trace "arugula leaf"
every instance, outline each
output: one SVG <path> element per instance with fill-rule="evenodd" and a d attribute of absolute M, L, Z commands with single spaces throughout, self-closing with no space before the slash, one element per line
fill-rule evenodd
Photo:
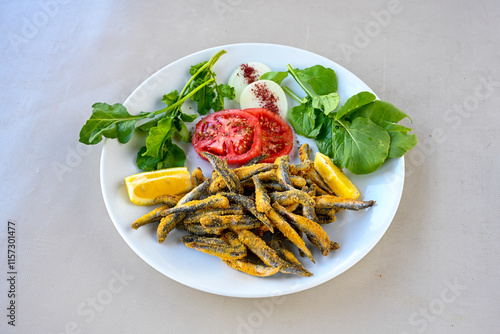
<path fill-rule="evenodd" d="M 337 107 L 339 103 L 340 99 L 339 94 L 335 92 L 334 92 L 327 95 L 316 96 L 312 98 L 312 104 L 313 108 L 322 109 L 325 114 L 327 115 L 333 112 Z"/>
<path fill-rule="evenodd" d="M 183 150 L 169 139 L 163 143 L 163 147 L 161 149 L 161 154 L 156 157 L 152 157 L 148 155 L 143 155 L 146 151 L 146 146 L 143 146 L 139 151 L 136 158 L 136 164 L 141 170 L 146 171 L 152 171 L 161 169 L 165 168 L 178 167 L 183 167 L 185 163 L 186 156 Z"/>
<path fill-rule="evenodd" d="M 325 117 L 324 121 L 321 125 L 320 130 L 318 134 L 315 139 L 318 149 L 322 153 L 330 157 L 334 157 L 333 150 L 333 120 L 331 117 Z"/>
<path fill-rule="evenodd" d="M 259 80 L 270 80 L 275 82 L 280 85 L 281 85 L 282 81 L 288 76 L 288 72 L 276 72 L 270 71 L 272 72 L 267 72 L 262 75 Z"/>
<path fill-rule="evenodd" d="M 117 138 L 121 144 L 129 141 L 136 128 L 149 133 L 146 139 L 146 145 L 139 150 L 136 160 L 136 164 L 141 170 L 148 171 L 170 167 L 183 166 L 186 158 L 185 154 L 180 147 L 172 143 L 172 138 L 178 134 L 180 139 L 185 142 L 190 142 L 190 133 L 184 122 L 192 122 L 197 118 L 198 114 L 186 114 L 180 109 L 186 100 L 191 99 L 197 103 L 199 114 L 206 114 L 211 109 L 217 111 L 224 108 L 224 99 L 234 99 L 234 89 L 226 84 L 217 84 L 215 80 L 215 74 L 212 70 L 213 66 L 226 51 L 220 50 L 207 61 L 191 66 L 190 71 L 191 77 L 180 92 L 173 90 L 163 96 L 161 100 L 167 107 L 154 112 L 142 112 L 137 115 L 130 115 L 124 106 L 120 104 L 111 105 L 104 103 L 97 103 L 93 105 L 92 115 L 80 131 L 80 142 L 90 145 L 99 143 L 103 136 L 107 138 Z M 139 120 L 144 120 L 141 125 L 137 124 Z"/>
<path fill-rule="evenodd" d="M 413 148 L 418 142 L 417 138 L 415 134 L 409 134 L 407 133 L 413 129 L 411 129 L 398 124 L 388 123 L 385 128 L 389 134 L 391 138 L 391 144 L 388 156 L 390 158 L 397 158 L 402 157 L 405 153 Z"/>
<path fill-rule="evenodd" d="M 310 133 L 315 129 L 315 123 L 316 115 L 313 109 L 310 104 L 301 104 L 290 109 L 288 113 L 288 119 L 297 134 L 308 137 L 310 137 Z"/>
<path fill-rule="evenodd" d="M 215 74 L 212 70 L 212 67 L 219 58 L 226 51 L 222 50 L 213 56 L 210 60 L 191 66 L 190 71 L 191 77 L 179 94 L 175 89 L 168 94 L 164 95 L 162 101 L 167 104 L 167 108 L 173 108 L 160 119 L 148 123 L 145 127 L 149 130 L 149 134 L 146 140 L 146 150 L 142 152 L 142 157 L 137 159 L 137 164 L 139 168 L 150 168 L 159 169 L 163 168 L 183 166 L 186 158 L 185 154 L 182 149 L 172 142 L 172 139 L 177 133 L 182 141 L 189 143 L 191 138 L 189 131 L 184 122 L 192 122 L 197 118 L 197 114 L 186 114 L 181 111 L 182 103 L 189 97 L 197 103 L 197 109 L 198 113 L 204 115 L 211 109 L 217 111 L 224 108 L 224 98 L 230 99 L 234 98 L 234 89 L 226 85 L 218 85 L 215 80 Z"/>
<path fill-rule="evenodd" d="M 102 139 L 103 136 L 107 138 L 118 138 L 120 143 L 126 143 L 130 140 L 136 125 L 137 120 L 140 120 L 149 117 L 153 117 L 155 113 L 145 113 L 143 112 L 137 115 L 130 115 L 127 110 L 123 105 L 119 104 L 110 105 L 105 103 L 95 103 L 92 107 L 93 109 L 91 117 L 81 129 L 79 141 L 88 145 L 93 145 L 99 143 Z"/>
<path fill-rule="evenodd" d="M 224 109 L 224 97 L 230 100 L 235 98 L 234 88 L 226 84 L 217 84 L 215 80 L 215 75 L 208 69 L 204 69 L 205 73 L 202 73 L 200 77 L 194 81 L 190 89 L 190 92 L 209 80 L 211 80 L 210 84 L 205 86 L 193 95 L 192 99 L 197 103 L 197 110 L 199 114 L 204 115 L 210 110 L 218 111 Z"/>
<path fill-rule="evenodd" d="M 209 61 L 204 61 L 198 64 L 190 66 L 189 74 L 193 76 L 194 77 L 204 69 L 204 67 L 205 67 L 209 66 L 207 65 Z"/>
<path fill-rule="evenodd" d="M 349 98 L 338 110 L 335 115 L 335 119 L 338 120 L 344 117 L 348 116 L 358 110 L 359 108 L 372 102 L 376 99 L 375 95 L 369 92 L 361 92 Z"/>
<path fill-rule="evenodd" d="M 308 84 L 316 94 L 321 95 L 328 95 L 332 93 L 337 92 L 337 79 L 336 74 L 334 70 L 330 68 L 326 68 L 321 65 L 316 65 L 302 70 L 298 69 L 295 69 L 295 73 L 300 80 Z"/>
<path fill-rule="evenodd" d="M 371 103 L 365 104 L 362 108 L 358 108 L 355 113 L 352 114 L 351 117 L 363 117 L 370 118 L 374 122 L 382 126 L 386 122 L 397 123 L 405 118 L 409 118 L 411 122 L 411 120 L 408 115 L 397 108 L 393 105 L 387 102 L 378 100 L 375 100 Z"/>
<path fill-rule="evenodd" d="M 212 105 L 215 98 L 216 94 L 215 90 L 207 85 L 203 87 L 203 88 L 193 95 L 192 99 L 197 103 L 197 112 L 202 115 L 207 115 L 208 111 L 212 109 Z M 193 87 L 197 87 L 198 82 L 205 82 L 202 80 L 196 80 Z"/>
<path fill-rule="evenodd" d="M 224 109 L 224 98 L 226 98 L 229 100 L 233 100 L 235 97 L 235 92 L 234 88 L 227 84 L 220 84 L 215 86 L 217 97 L 212 105 L 212 109 L 215 111 L 219 111 Z"/>
<path fill-rule="evenodd" d="M 136 124 L 138 130 L 145 132 L 147 132 L 152 128 L 156 126 L 157 126 L 158 121 L 170 114 L 172 113 L 168 111 L 165 112 L 163 112 L 156 115 L 150 120 L 146 122 L 145 122 L 138 126 Z"/>
<path fill-rule="evenodd" d="M 185 163 L 186 158 L 186 154 L 180 147 L 173 143 L 170 141 L 166 143 L 163 154 L 165 158 L 157 164 L 157 169 L 160 169 L 176 167 L 183 167 Z"/>
<path fill-rule="evenodd" d="M 322 123 L 324 122 L 325 114 L 319 109 L 314 108 L 309 97 L 306 97 L 306 102 L 302 104 L 296 106 L 290 109 L 288 113 L 288 119 L 297 134 L 310 138 L 315 138 L 319 133 L 321 129 Z"/>
<path fill-rule="evenodd" d="M 188 82 L 188 92 L 191 92 L 198 88 L 204 84 L 204 87 L 191 97 L 197 104 L 197 110 L 199 114 L 204 115 L 211 109 L 215 111 L 223 110 L 224 106 L 224 97 L 230 100 L 235 98 L 234 88 L 226 84 L 222 84 L 218 85 L 215 79 L 215 73 L 211 70 L 214 64 L 225 51 L 221 51 L 213 56 L 210 60 L 191 67 L 190 72 L 192 76 L 192 81 Z"/>
<path fill-rule="evenodd" d="M 163 96 L 161 101 L 165 103 L 168 106 L 174 104 L 179 98 L 179 94 L 177 90 L 173 90 L 169 93 L 164 95 Z"/>
<path fill-rule="evenodd" d="M 146 140 L 146 146 L 147 150 L 142 155 L 147 155 L 152 157 L 156 157 L 160 155 L 160 151 L 162 147 L 164 142 L 168 139 L 173 137 L 175 133 L 176 129 L 173 125 L 174 121 L 174 118 L 170 117 L 168 118 L 164 118 L 159 121 L 156 127 L 154 127 L 149 130 L 149 134 Z"/>
<path fill-rule="evenodd" d="M 198 116 L 197 114 L 186 114 L 182 112 L 180 112 L 180 117 L 182 120 L 182 121 L 190 123 L 194 121 Z"/>
<path fill-rule="evenodd" d="M 402 156 L 416 145 L 418 141 L 415 134 L 409 134 L 407 133 L 413 129 L 400 125 L 394 124 L 406 118 L 411 120 L 409 116 L 390 103 L 384 101 L 376 100 L 371 103 L 365 105 L 360 108 L 352 115 L 349 117 L 363 117 L 368 118 L 388 131 L 388 132 L 391 137 L 391 146 L 388 157 L 393 158 L 397 158 Z"/>
<path fill-rule="evenodd" d="M 340 123 L 354 124 L 358 120 L 368 120 L 379 127 L 367 127 L 367 130 L 373 131 L 372 136 L 378 136 L 380 128 L 384 130 L 390 138 L 388 152 L 385 148 L 385 145 L 379 146 L 374 145 L 365 149 L 372 153 L 374 158 L 370 160 L 351 159 L 355 162 L 347 165 L 344 157 L 354 155 L 352 150 L 348 151 L 351 147 L 339 142 L 338 138 L 331 143 L 337 147 L 332 154 L 334 161 L 338 166 L 347 168 L 352 172 L 358 174 L 370 173 L 370 170 L 374 171 L 380 167 L 380 161 L 390 158 L 397 158 L 402 156 L 417 144 L 417 137 L 413 134 L 408 134 L 411 129 L 395 123 L 409 117 L 409 116 L 391 104 L 387 102 L 376 100 L 374 95 L 368 92 L 361 92 L 349 98 L 346 102 L 334 115 L 334 120 Z M 342 128 L 336 128 L 338 132 L 343 132 Z"/>
<path fill-rule="evenodd" d="M 153 171 L 157 169 L 157 164 L 161 161 L 161 157 L 158 156 L 154 157 L 149 156 L 143 154 L 147 151 L 146 146 L 144 146 L 138 151 L 136 159 L 136 164 L 138 168 L 144 171 Z"/>
<path fill-rule="evenodd" d="M 417 137 L 408 133 L 412 129 L 395 124 L 409 116 L 389 103 L 377 100 L 375 95 L 369 92 L 361 92 L 349 98 L 342 106 L 338 107 L 340 99 L 337 89 L 337 78 L 334 70 L 318 65 L 303 69 L 294 69 L 287 64 L 287 72 L 269 72 L 262 75 L 261 79 L 273 80 L 279 84 L 290 74 L 307 95 L 302 99 L 288 87 L 282 86 L 283 90 L 300 104 L 288 110 L 288 118 L 296 133 L 314 139 L 320 152 L 330 157 L 338 167 L 347 169 L 356 174 L 363 174 L 370 173 L 378 169 L 387 158 L 400 157 L 417 144 Z"/>
<path fill-rule="evenodd" d="M 335 162 L 340 164 L 341 168 L 346 168 L 356 174 L 368 174 L 378 169 L 387 158 L 391 141 L 390 136 L 387 131 L 367 118 L 357 117 L 352 123 L 339 121 L 335 121 L 341 125 L 337 130 L 334 140 L 335 148 Z"/>
<path fill-rule="evenodd" d="M 191 135 L 187 127 L 184 122 L 183 122 L 178 119 L 176 119 L 175 124 L 175 126 L 179 134 L 180 138 L 183 142 L 190 143 L 191 139 Z"/>

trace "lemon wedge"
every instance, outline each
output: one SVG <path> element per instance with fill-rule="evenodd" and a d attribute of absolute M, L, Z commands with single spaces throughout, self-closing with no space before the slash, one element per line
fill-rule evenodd
<path fill-rule="evenodd" d="M 156 197 L 164 194 L 177 195 L 185 193 L 189 191 L 193 188 L 191 181 L 191 175 L 186 167 L 177 167 L 148 172 L 139 173 L 126 177 L 125 180 L 130 200 L 135 204 L 142 205 L 150 205 L 154 204 L 153 201 Z"/>
<path fill-rule="evenodd" d="M 319 174 L 322 176 L 325 181 L 336 194 L 337 196 L 352 199 L 356 199 L 361 195 L 356 187 L 342 171 L 332 161 L 329 157 L 319 152 L 318 151 L 315 155 L 314 165 Z"/>

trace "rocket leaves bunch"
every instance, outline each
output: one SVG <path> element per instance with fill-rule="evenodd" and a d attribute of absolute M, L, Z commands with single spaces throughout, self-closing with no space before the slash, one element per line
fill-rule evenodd
<path fill-rule="evenodd" d="M 338 107 L 340 99 L 337 89 L 337 78 L 334 70 L 318 65 L 304 69 L 294 69 L 288 64 L 286 72 L 269 72 L 263 75 L 260 79 L 270 79 L 280 84 L 289 74 L 307 95 L 302 99 L 287 86 L 281 86 L 299 104 L 288 111 L 288 118 L 296 133 L 315 140 L 320 152 L 330 157 L 339 168 L 345 168 L 355 174 L 366 174 L 376 171 L 389 158 L 397 158 L 402 156 L 417 144 L 416 134 L 409 134 L 411 129 L 397 123 L 409 116 L 388 102 L 377 100 L 374 94 L 367 92 L 361 92 L 349 98 L 342 106 Z"/>
<path fill-rule="evenodd" d="M 164 168 L 184 166 L 186 156 L 184 151 L 171 140 L 176 136 L 183 142 L 190 143 L 190 134 L 185 123 L 193 122 L 199 114 L 204 115 L 212 108 L 215 112 L 224 108 L 224 98 L 234 99 L 234 89 L 226 84 L 217 84 L 212 67 L 226 51 L 220 50 L 211 59 L 191 67 L 190 72 L 191 77 L 180 92 L 174 90 L 163 96 L 162 101 L 167 106 L 161 110 L 150 112 L 142 112 L 136 115 L 130 115 L 125 106 L 119 103 L 111 105 L 104 103 L 95 103 L 92 107 L 92 114 L 80 131 L 80 142 L 89 145 L 94 145 L 101 142 L 103 138 L 116 138 L 121 143 L 127 143 L 136 130 L 147 132 L 146 145 L 141 148 L 137 154 L 136 163 L 139 168 L 144 171 L 150 171 Z M 198 114 L 186 114 L 181 109 L 182 105 L 189 99 L 196 102 Z"/>

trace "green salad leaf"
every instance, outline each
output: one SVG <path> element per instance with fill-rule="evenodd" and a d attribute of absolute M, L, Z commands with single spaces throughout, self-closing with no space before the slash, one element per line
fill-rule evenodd
<path fill-rule="evenodd" d="M 267 72 L 263 74 L 260 78 L 260 80 L 271 80 L 275 82 L 280 85 L 281 85 L 282 81 L 288 76 L 288 72 L 276 72 L 270 71 L 272 72 Z"/>
<path fill-rule="evenodd" d="M 334 70 L 329 68 L 326 68 L 321 65 L 316 65 L 311 67 L 303 69 L 304 70 L 296 69 L 293 72 L 295 73 L 299 80 L 309 85 L 314 92 L 319 95 L 328 95 L 332 93 L 337 92 L 338 87 L 336 74 Z"/>
<path fill-rule="evenodd" d="M 117 138 L 120 143 L 126 143 L 130 140 L 136 129 L 147 133 L 145 145 L 139 150 L 136 160 L 138 168 L 145 171 L 150 171 L 164 168 L 184 166 L 186 156 L 182 149 L 171 140 L 177 137 L 182 141 L 189 143 L 191 139 L 190 134 L 185 122 L 192 122 L 200 115 L 204 115 L 210 110 L 218 111 L 224 109 L 224 99 L 234 99 L 234 89 L 226 84 L 217 84 L 212 68 L 217 61 L 226 51 L 220 50 L 209 60 L 191 67 L 189 72 L 191 77 L 180 92 L 173 90 L 162 97 L 161 101 L 166 104 L 165 108 L 152 112 L 142 112 L 137 115 L 130 115 L 124 105 L 118 103 L 113 105 L 102 103 L 94 103 L 92 114 L 80 131 L 80 142 L 89 145 L 94 145 L 98 143 L 104 138 Z M 198 114 L 187 114 L 181 111 L 181 106 L 189 99 L 196 102 Z M 142 124 L 138 124 L 140 120 Z"/>
<path fill-rule="evenodd" d="M 263 75 L 260 79 L 270 79 L 281 85 L 285 92 L 299 103 L 288 111 L 288 118 L 296 133 L 315 140 L 319 151 L 330 157 L 339 168 L 345 168 L 356 174 L 366 174 L 376 171 L 389 158 L 396 158 L 402 156 L 417 144 L 417 138 L 415 134 L 410 134 L 411 129 L 397 123 L 409 116 L 388 102 L 377 100 L 375 95 L 370 92 L 363 91 L 347 99 L 343 105 L 339 106 L 340 97 L 337 91 L 338 85 L 336 74 L 332 69 L 318 65 L 303 69 L 295 69 L 287 65 L 287 72 L 269 72 Z M 283 81 L 289 74 L 307 95 L 301 98 L 288 87 L 283 85 Z"/>
<path fill-rule="evenodd" d="M 104 137 L 109 138 L 118 138 L 120 143 L 127 143 L 131 138 L 138 120 L 154 116 L 154 113 L 141 113 L 138 115 L 130 115 L 127 110 L 123 105 L 119 104 L 110 105 L 105 103 L 95 103 L 92 107 L 92 115 L 80 131 L 80 142 L 90 145 L 94 145 L 100 142 Z"/>
<path fill-rule="evenodd" d="M 367 118 L 357 117 L 352 123 L 345 121 L 334 121 L 341 126 L 335 126 L 335 132 L 333 135 L 335 139 L 335 149 L 334 160 L 335 164 L 347 169 L 356 174 L 367 174 L 372 172 L 379 168 L 387 158 L 390 145 L 390 136 L 387 131 Z"/>

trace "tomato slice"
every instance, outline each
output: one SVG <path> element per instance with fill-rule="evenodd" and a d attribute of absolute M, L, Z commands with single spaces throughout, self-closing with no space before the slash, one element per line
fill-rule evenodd
<path fill-rule="evenodd" d="M 209 152 L 227 160 L 229 164 L 244 164 L 261 153 L 262 139 L 262 130 L 258 123 L 257 117 L 245 111 L 234 109 L 230 109 L 213 113 L 205 117 L 197 123 L 192 139 L 192 143 L 196 151 L 203 159 L 202 152 Z"/>
<path fill-rule="evenodd" d="M 286 121 L 285 121 L 277 114 L 263 108 L 250 108 L 242 110 L 250 113 L 258 118 L 259 124 L 262 129 L 262 141 L 263 145 L 261 154 L 270 154 L 269 158 L 262 160 L 262 162 L 266 162 L 273 163 L 277 157 L 284 155 L 288 155 L 291 151 L 293 147 L 293 131 Z"/>

